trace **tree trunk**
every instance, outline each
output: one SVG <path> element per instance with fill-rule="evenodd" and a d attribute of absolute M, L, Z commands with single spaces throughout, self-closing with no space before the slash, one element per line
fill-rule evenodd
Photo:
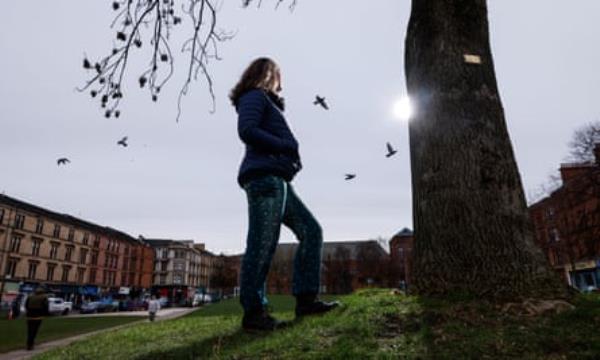
<path fill-rule="evenodd" d="M 564 298 L 567 292 L 547 263 L 541 251 L 534 243 L 534 237 L 497 87 L 489 39 L 486 0 L 413 0 L 406 42 L 405 61 L 408 91 L 415 110 L 410 126 L 410 139 L 415 237 L 412 284 L 416 293 L 427 295 L 443 295 L 458 293 L 496 300 L 511 300 L 528 297 L 543 298 Z"/>

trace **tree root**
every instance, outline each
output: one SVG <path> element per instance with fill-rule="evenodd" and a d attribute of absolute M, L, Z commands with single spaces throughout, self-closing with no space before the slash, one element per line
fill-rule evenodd
<path fill-rule="evenodd" d="M 566 311 L 572 310 L 576 307 L 565 300 L 549 300 L 527 299 L 522 302 L 513 302 L 502 305 L 501 312 L 507 314 L 521 316 L 533 317 L 541 315 L 552 314 L 559 314 Z"/>

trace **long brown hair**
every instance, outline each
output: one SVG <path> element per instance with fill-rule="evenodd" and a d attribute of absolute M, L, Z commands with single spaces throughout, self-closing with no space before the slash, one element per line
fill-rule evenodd
<path fill-rule="evenodd" d="M 239 81 L 231 91 L 229 97 L 234 107 L 236 107 L 240 96 L 251 89 L 260 88 L 269 91 L 272 89 L 275 82 L 280 81 L 278 76 L 279 69 L 276 63 L 272 59 L 264 57 L 256 59 L 246 68 Z M 279 90 L 281 90 L 279 83 Z"/>

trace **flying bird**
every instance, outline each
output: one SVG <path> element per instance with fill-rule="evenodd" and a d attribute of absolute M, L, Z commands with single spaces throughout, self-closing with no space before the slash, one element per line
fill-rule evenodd
<path fill-rule="evenodd" d="M 355 178 L 356 176 L 356 174 L 345 174 L 345 180 L 350 180 Z"/>
<path fill-rule="evenodd" d="M 325 109 L 325 110 L 329 110 L 329 108 L 326 102 L 325 101 L 325 97 L 322 97 L 318 95 L 317 94 L 313 103 L 314 105 L 318 105 Z"/>
<path fill-rule="evenodd" d="M 58 166 L 63 165 L 67 165 L 65 164 L 70 163 L 70 160 L 67 158 L 60 158 L 57 160 L 57 164 Z"/>
<path fill-rule="evenodd" d="M 121 146 L 126 147 L 129 145 L 127 143 L 128 137 L 126 136 L 124 137 L 116 143 L 119 145 L 123 145 Z"/>
<path fill-rule="evenodd" d="M 396 154 L 397 153 L 397 149 L 396 151 L 388 141 L 387 143 L 387 149 L 388 153 L 386 155 L 388 158 Z"/>

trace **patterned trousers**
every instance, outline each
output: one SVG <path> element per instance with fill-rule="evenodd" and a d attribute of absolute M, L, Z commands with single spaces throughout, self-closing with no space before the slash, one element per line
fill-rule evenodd
<path fill-rule="evenodd" d="M 295 235 L 300 243 L 296 251 L 294 263 L 293 283 L 292 287 L 294 295 L 308 294 L 318 294 L 320 281 L 321 252 L 323 239 L 321 227 L 313 215 L 302 202 L 291 185 L 281 178 L 276 176 L 266 176 L 250 181 L 244 185 L 248 200 L 249 226 L 247 237 L 246 250 L 243 258 L 241 272 L 240 301 L 245 311 L 255 311 L 263 308 L 267 303 L 265 291 L 265 282 L 273 256 L 276 250 L 282 224 L 286 225 Z"/>

